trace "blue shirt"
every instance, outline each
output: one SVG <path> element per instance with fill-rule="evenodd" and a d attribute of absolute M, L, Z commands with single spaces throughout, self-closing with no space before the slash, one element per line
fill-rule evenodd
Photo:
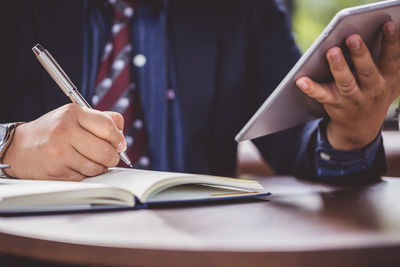
<path fill-rule="evenodd" d="M 326 128 L 327 120 L 322 120 L 319 124 L 315 145 L 314 160 L 315 158 L 315 168 L 316 176 L 342 176 L 356 172 L 362 172 L 368 169 L 373 165 L 379 146 L 382 141 L 382 137 L 380 133 L 370 144 L 363 148 L 349 151 L 336 150 L 332 148 L 326 137 Z"/>
<path fill-rule="evenodd" d="M 149 67 L 133 68 L 133 76 L 139 89 L 141 99 L 149 134 L 149 142 L 152 160 L 152 169 L 168 171 L 175 171 L 182 172 L 186 171 L 184 152 L 184 138 L 179 107 L 179 95 L 173 90 L 176 86 L 175 76 L 172 59 L 166 28 L 166 19 L 168 11 L 168 1 L 164 1 L 164 7 L 157 12 L 153 12 L 152 7 L 149 3 L 144 1 L 142 6 L 135 13 L 132 30 L 133 55 L 141 54 L 146 57 Z M 312 161 L 308 175 L 323 177 L 342 176 L 363 171 L 371 167 L 374 161 L 381 142 L 381 134 L 365 148 L 352 151 L 343 151 L 332 149 L 325 135 L 326 120 L 322 120 L 317 126 L 309 131 L 302 131 L 300 138 L 305 143 L 313 143 L 314 154 L 302 153 L 302 157 L 307 157 L 306 161 Z M 86 99 L 91 99 L 100 58 L 105 44 L 109 37 L 112 17 L 110 5 L 85 0 L 86 24 L 84 43 L 84 55 L 82 88 Z M 174 99 L 169 101 L 166 97 L 166 92 L 175 92 Z"/>

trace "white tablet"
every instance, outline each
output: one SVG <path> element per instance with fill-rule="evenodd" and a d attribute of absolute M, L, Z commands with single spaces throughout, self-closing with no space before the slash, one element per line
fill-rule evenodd
<path fill-rule="evenodd" d="M 255 138 L 299 125 L 311 120 L 324 116 L 325 113 L 322 105 L 302 92 L 295 84 L 295 80 L 302 76 L 308 76 L 318 82 L 327 82 L 333 80 L 325 56 L 326 51 L 330 48 L 338 45 L 344 47 L 344 42 L 345 38 L 354 33 L 360 34 L 370 50 L 375 61 L 380 51 L 381 33 L 382 25 L 387 21 L 391 20 L 400 26 L 400 0 L 392 0 L 344 9 L 337 13 L 332 20 L 316 40 L 304 54 L 292 69 L 235 138 L 237 142 Z"/>

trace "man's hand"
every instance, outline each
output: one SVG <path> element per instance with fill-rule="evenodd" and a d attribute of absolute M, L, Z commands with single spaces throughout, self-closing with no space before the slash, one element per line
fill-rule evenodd
<path fill-rule="evenodd" d="M 345 60 L 340 47 L 333 47 L 327 51 L 326 56 L 335 81 L 328 84 L 319 84 L 306 77 L 299 78 L 296 82 L 299 88 L 308 95 L 323 104 L 326 111 L 330 117 L 327 129 L 327 138 L 334 149 L 349 150 L 361 148 L 367 145 L 376 138 L 380 130 L 390 104 L 396 99 L 400 92 L 400 48 L 398 31 L 395 22 L 386 22 L 383 27 L 382 51 L 377 64 L 375 64 L 366 46 L 359 35 L 355 34 L 350 36 L 346 39 L 346 44 L 350 53 L 350 57 L 355 67 L 354 75 Z"/>
<path fill-rule="evenodd" d="M 81 180 L 87 176 L 93 176 L 106 172 L 108 167 L 116 166 L 120 160 L 118 152 L 126 150 L 126 143 L 122 133 L 123 125 L 123 119 L 120 114 L 112 112 L 102 112 L 81 107 L 75 104 L 68 104 L 48 113 L 36 120 L 17 127 L 14 138 L 3 159 L 3 163 L 11 165 L 11 168 L 6 170 L 7 174 L 16 178 L 64 180 Z"/>

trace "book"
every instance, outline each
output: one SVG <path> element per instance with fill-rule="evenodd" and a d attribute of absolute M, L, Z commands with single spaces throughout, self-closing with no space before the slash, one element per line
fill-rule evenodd
<path fill-rule="evenodd" d="M 258 181 L 205 175 L 152 171 L 123 168 L 110 168 L 107 172 L 101 175 L 87 178 L 79 182 L 8 179 L 4 178 L 0 179 L 0 213 L 13 213 L 80 210 L 114 208 L 144 208 L 149 204 L 178 202 L 201 201 L 264 196 L 269 195 Z"/>

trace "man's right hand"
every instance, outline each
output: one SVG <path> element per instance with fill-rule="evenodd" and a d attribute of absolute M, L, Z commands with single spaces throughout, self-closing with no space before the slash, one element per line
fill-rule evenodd
<path fill-rule="evenodd" d="M 88 176 L 98 175 L 107 171 L 108 167 L 116 166 L 120 159 L 118 152 L 126 151 L 126 142 L 122 133 L 123 125 L 123 119 L 120 114 L 113 112 L 102 112 L 81 107 L 75 104 L 68 104 L 46 114 L 34 121 L 16 127 L 14 138 L 3 158 L 2 163 L 8 164 L 12 167 L 6 170 L 8 175 L 16 178 L 35 179 L 68 180 L 78 181 Z"/>

